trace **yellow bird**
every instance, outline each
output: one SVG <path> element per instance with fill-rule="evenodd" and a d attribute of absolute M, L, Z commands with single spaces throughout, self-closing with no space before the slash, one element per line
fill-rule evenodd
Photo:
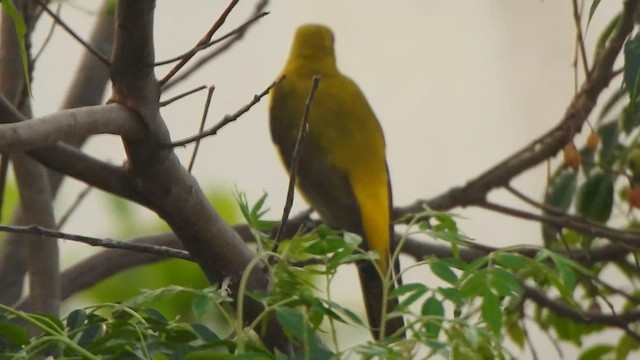
<path fill-rule="evenodd" d="M 381 127 L 364 95 L 355 82 L 338 71 L 334 49 L 334 39 L 332 31 L 325 26 L 311 24 L 302 26 L 296 32 L 287 63 L 282 73 L 287 77 L 274 88 L 271 94 L 270 117 L 271 136 L 285 165 L 289 170 L 306 100 L 309 93 L 314 75 L 320 75 L 320 80 L 308 117 L 308 133 L 301 146 L 297 174 L 297 184 L 304 196 L 328 226 L 358 234 L 364 239 L 363 246 L 365 250 L 375 250 L 379 255 L 378 266 L 384 275 L 391 270 L 397 274 L 400 268 L 397 261 L 390 270 L 390 259 L 393 251 L 391 218 L 392 200 L 388 171 L 385 155 L 385 142 Z M 359 261 L 357 266 L 370 327 L 375 339 L 395 334 L 404 336 L 402 317 L 387 318 L 382 329 L 384 292 L 381 277 L 371 261 Z M 397 299 L 387 300 L 386 313 L 391 312 L 397 305 Z"/>

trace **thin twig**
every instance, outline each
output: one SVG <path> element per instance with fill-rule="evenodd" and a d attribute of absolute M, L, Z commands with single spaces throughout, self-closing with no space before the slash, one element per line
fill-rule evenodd
<path fill-rule="evenodd" d="M 552 215 L 562 216 L 566 213 L 555 208 L 538 202 L 529 197 L 525 194 L 511 186 L 511 184 L 508 184 L 503 187 L 510 193 L 526 203 L 547 213 L 554 214 Z"/>
<path fill-rule="evenodd" d="M 245 27 L 222 45 L 216 48 L 215 50 L 196 61 L 177 75 L 170 81 L 163 86 L 161 90 L 165 91 L 180 83 L 182 81 L 187 78 L 203 66 L 215 58 L 229 50 L 235 44 L 242 39 L 251 26 Z M 252 17 L 254 17 L 264 11 L 270 1 L 267 0 L 261 0 L 255 7 Z"/>
<path fill-rule="evenodd" d="M 159 84 L 161 88 L 193 57 L 199 50 L 199 47 L 208 43 L 211 39 L 215 33 L 224 23 L 226 19 L 233 9 L 237 4 L 240 0 L 232 0 L 227 7 L 223 12 L 218 19 L 200 41 L 196 45 L 196 46 L 183 56 L 179 63 L 174 66 L 165 77 L 160 80 Z"/>
<path fill-rule="evenodd" d="M 40 48 L 37 52 L 33 58 L 33 63 L 37 62 L 38 59 L 45 49 L 49 43 L 52 38 L 52 36 L 56 27 L 56 21 L 52 22 L 52 23 L 50 28 Z M 60 17 L 61 8 L 62 6 L 62 2 L 58 4 L 58 5 L 55 13 L 58 18 Z"/>
<path fill-rule="evenodd" d="M 166 100 L 162 101 L 159 102 L 159 106 L 162 107 L 166 106 L 172 103 L 185 97 L 193 94 L 207 88 L 206 86 L 202 85 L 193 89 L 177 95 L 173 97 Z"/>
<path fill-rule="evenodd" d="M 66 211 L 58 222 L 57 229 L 62 229 L 65 224 L 70 217 L 75 211 L 90 192 L 94 188 L 88 184 L 78 195 L 67 211 Z"/>
<path fill-rule="evenodd" d="M 160 61 L 155 63 L 154 66 L 160 66 L 169 64 L 186 58 L 193 55 L 194 52 L 198 52 L 209 48 L 233 36 L 244 32 L 251 25 L 258 20 L 269 14 L 269 12 L 260 12 L 236 28 L 219 38 L 209 41 L 208 43 L 196 45 L 195 47 L 182 54 L 176 56 L 172 58 Z"/>
<path fill-rule="evenodd" d="M 44 236 L 46 237 L 64 239 L 84 243 L 93 246 L 97 246 L 105 248 L 125 250 L 176 258 L 191 261 L 195 261 L 189 253 L 185 251 L 163 246 L 146 245 L 124 242 L 106 238 L 98 238 L 62 232 L 44 228 L 37 226 L 16 226 L 0 225 L 0 231 L 4 232 Z"/>
<path fill-rule="evenodd" d="M 73 30 L 59 17 L 52 11 L 40 0 L 35 0 L 43 9 L 48 15 L 52 17 L 55 22 L 59 25 L 81 44 L 84 47 L 98 59 L 106 65 L 109 66 L 111 65 L 109 60 L 103 55 L 98 51 L 92 47 L 89 43 L 85 41 Z"/>
<path fill-rule="evenodd" d="M 548 310 L 561 317 L 569 319 L 575 322 L 594 325 L 604 325 L 616 327 L 624 329 L 626 325 L 640 321 L 640 312 L 636 311 L 630 311 L 625 313 L 614 315 L 597 312 L 590 312 L 577 309 L 559 301 L 553 300 L 540 290 L 530 286 L 521 282 L 521 286 L 523 290 L 523 297 L 531 300 L 539 306 Z"/>
<path fill-rule="evenodd" d="M 206 120 L 208 114 L 211 101 L 213 93 L 215 89 L 215 86 L 210 86 L 208 92 L 202 117 L 199 129 L 199 133 L 202 133 Z M 201 139 L 196 140 L 194 149 L 189 163 L 188 168 L 189 173 L 191 173 L 197 154 L 200 145 Z"/>
<path fill-rule="evenodd" d="M 4 205 L 4 196 L 6 188 L 8 169 L 10 159 L 10 155 L 7 153 L 2 153 L 0 161 L 0 221 L 2 221 L 2 212 Z"/>
<path fill-rule="evenodd" d="M 524 311 L 524 302 L 520 302 L 520 310 L 521 316 L 520 321 L 522 325 L 522 328 L 525 340 L 528 346 L 534 360 L 538 360 L 538 355 L 526 325 L 526 319 Z"/>
<path fill-rule="evenodd" d="M 236 120 L 241 116 L 248 111 L 264 97 L 269 93 L 269 91 L 283 80 L 284 76 L 281 77 L 269 85 L 264 91 L 257 95 L 255 95 L 251 102 L 248 103 L 233 114 L 228 114 L 220 121 L 212 127 L 202 132 L 184 139 L 171 143 L 170 146 L 173 147 L 183 146 L 208 136 L 216 135 L 219 130 L 228 124 Z"/>
<path fill-rule="evenodd" d="M 581 26 L 581 17 L 582 11 L 580 11 L 578 5 L 577 0 L 573 0 L 573 16 L 576 28 L 576 34 L 581 61 L 583 66 L 583 70 L 587 79 L 589 79 L 590 74 L 589 73 L 589 69 L 586 52 L 585 48 L 584 39 Z"/>
<path fill-rule="evenodd" d="M 308 118 L 312 102 L 316 91 L 320 81 L 320 75 L 313 75 L 312 84 L 305 105 L 301 123 L 298 132 L 296 141 L 293 152 L 291 156 L 291 162 L 289 172 L 290 176 L 289 181 L 287 195 L 280 224 L 276 233 L 275 241 L 272 249 L 272 253 L 276 253 L 283 236 L 284 231 L 290 214 L 293 203 L 295 186 L 300 154 L 300 149 L 308 130 Z"/>
<path fill-rule="evenodd" d="M 515 217 L 539 222 L 548 225 L 571 229 L 582 233 L 604 238 L 608 239 L 613 242 L 637 250 L 640 246 L 640 232 L 636 231 L 625 231 L 603 226 L 594 222 L 590 221 L 566 214 L 560 217 L 548 215 L 540 215 L 486 201 L 475 205 L 483 208 Z"/>

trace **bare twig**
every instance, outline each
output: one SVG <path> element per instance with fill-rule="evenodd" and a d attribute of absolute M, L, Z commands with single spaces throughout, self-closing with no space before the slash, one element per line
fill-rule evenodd
<path fill-rule="evenodd" d="M 61 229 L 65 225 L 67 221 L 74 212 L 90 192 L 94 188 L 87 184 L 77 196 L 75 200 L 59 220 L 57 225 L 57 229 Z"/>
<path fill-rule="evenodd" d="M 177 75 L 170 81 L 163 86 L 162 90 L 165 91 L 178 84 L 182 81 L 187 78 L 203 66 L 212 60 L 230 49 L 235 44 L 243 38 L 246 33 L 252 26 L 245 27 L 222 45 L 213 51 L 194 63 Z M 268 0 L 259 1 L 254 10 L 252 17 L 254 17 L 261 13 L 267 6 L 269 2 Z"/>
<path fill-rule="evenodd" d="M 180 62 L 173 67 L 165 77 L 160 80 L 159 84 L 161 88 L 196 54 L 199 50 L 199 47 L 207 44 L 211 39 L 215 33 L 224 23 L 226 19 L 233 9 L 237 4 L 240 0 L 232 0 L 227 7 L 223 12 L 218 19 L 200 41 L 196 45 L 192 50 L 187 53 L 181 58 Z"/>
<path fill-rule="evenodd" d="M 191 53 L 204 50 L 213 46 L 231 37 L 241 33 L 245 32 L 248 27 L 258 20 L 269 14 L 269 12 L 260 12 L 251 18 L 241 25 L 229 32 L 223 36 L 217 39 L 212 40 L 205 44 L 197 45 L 193 48 L 186 52 L 182 54 L 169 59 L 157 62 L 153 65 L 158 66 L 169 64 L 186 58 L 194 55 Z"/>
<path fill-rule="evenodd" d="M 35 63 L 43 52 L 49 43 L 56 27 L 56 21 L 52 22 L 51 26 L 39 50 L 38 50 L 33 58 L 33 62 Z M 59 18 L 62 5 L 62 3 L 59 3 L 56 9 L 55 15 Z"/>
<path fill-rule="evenodd" d="M 269 93 L 269 91 L 283 80 L 284 75 L 277 80 L 270 84 L 264 91 L 259 94 L 254 96 L 252 100 L 233 114 L 227 115 L 220 121 L 212 127 L 204 131 L 190 137 L 174 142 L 170 146 L 172 147 L 183 146 L 208 136 L 216 135 L 219 130 L 228 124 L 236 120 L 241 116 L 248 111 L 264 97 Z"/>
<path fill-rule="evenodd" d="M 640 248 L 640 231 L 624 231 L 600 225 L 594 222 L 568 215 L 564 215 L 559 217 L 548 215 L 538 215 L 521 210 L 489 202 L 484 202 L 476 206 L 515 217 L 534 221 L 553 226 L 572 229 L 582 233 L 604 238 L 608 239 L 613 242 L 617 242 L 631 249 L 635 249 Z"/>
<path fill-rule="evenodd" d="M 169 247 L 150 245 L 144 245 L 119 241 L 107 238 L 98 238 L 75 234 L 57 231 L 38 226 L 14 226 L 0 225 L 0 231 L 4 232 L 24 234 L 49 237 L 69 240 L 84 243 L 88 245 L 112 249 L 119 249 L 157 255 L 170 258 L 176 258 L 190 261 L 194 261 L 192 257 L 188 252 Z"/>
<path fill-rule="evenodd" d="M 276 253 L 283 236 L 293 203 L 295 190 L 295 186 L 300 154 L 300 148 L 303 143 L 308 130 L 308 118 L 314 96 L 320 81 L 320 75 L 314 75 L 312 79 L 312 84 L 307 98 L 305 104 L 304 110 L 300 124 L 293 152 L 291 156 L 291 163 L 289 171 L 290 176 L 285 204 L 282 215 L 280 224 L 277 231 L 272 252 Z"/>
<path fill-rule="evenodd" d="M 215 86 L 210 86 L 208 92 L 203 112 L 199 129 L 198 133 L 202 133 L 206 120 L 209 110 L 210 105 L 212 98 L 213 93 L 215 89 Z M 188 167 L 188 171 L 191 172 L 193 168 L 199 147 L 200 146 L 201 138 L 195 141 L 195 146 Z"/>
<path fill-rule="evenodd" d="M 573 0 L 573 18 L 575 23 L 576 29 L 576 35 L 577 45 L 580 52 L 580 59 L 583 66 L 583 70 L 587 79 L 590 77 L 589 69 L 585 47 L 583 34 L 581 24 L 581 18 L 582 12 L 579 8 L 577 0 Z"/>
<path fill-rule="evenodd" d="M 551 299 L 544 293 L 539 290 L 521 282 L 523 293 L 523 297 L 531 300 L 538 305 L 549 310 L 559 316 L 569 319 L 578 323 L 595 324 L 617 327 L 624 330 L 628 324 L 640 321 L 640 312 L 636 311 L 631 311 L 616 315 L 604 314 L 600 312 L 588 312 L 579 310 L 560 302 Z"/>
<path fill-rule="evenodd" d="M 207 88 L 206 86 L 202 85 L 193 89 L 163 101 L 160 101 L 159 105 L 162 107 L 166 106 L 172 103 L 185 97 L 193 94 Z"/>
<path fill-rule="evenodd" d="M 57 14 L 50 10 L 42 0 L 35 0 L 49 16 L 68 33 L 75 39 L 84 47 L 98 59 L 106 65 L 110 67 L 110 61 L 105 56 L 95 49 L 87 42 L 81 38 L 78 34 L 65 23 Z"/>
<path fill-rule="evenodd" d="M 511 184 L 507 184 L 504 188 L 513 195 L 517 197 L 517 198 L 534 207 L 544 211 L 544 212 L 559 216 L 565 215 L 565 213 L 557 209 L 538 202 L 528 196 L 520 191 L 514 188 Z"/>
<path fill-rule="evenodd" d="M 522 307 L 522 303 L 521 305 L 521 313 L 523 314 L 520 320 L 522 325 L 522 329 L 524 334 L 525 340 L 531 353 L 534 360 L 538 360 L 538 355 L 530 335 L 527 329 L 526 322 L 526 321 Z"/>

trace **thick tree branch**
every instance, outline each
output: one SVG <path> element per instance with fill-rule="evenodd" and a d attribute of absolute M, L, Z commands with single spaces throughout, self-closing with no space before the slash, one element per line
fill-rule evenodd
<path fill-rule="evenodd" d="M 137 113 L 148 129 L 147 137 L 141 140 L 123 139 L 130 166 L 129 173 L 135 180 L 138 190 L 152 209 L 165 220 L 190 253 L 194 256 L 210 283 L 220 282 L 227 277 L 232 279 L 231 288 L 234 295 L 238 294 L 239 281 L 244 271 L 251 271 L 245 291 L 270 291 L 270 278 L 263 265 L 247 269 L 254 255 L 242 240 L 211 206 L 196 181 L 180 163 L 172 149 L 162 145 L 170 143 L 169 133 L 159 111 L 159 101 L 160 87 L 154 75 L 153 10 L 156 2 L 149 0 L 123 1 L 118 3 L 116 35 L 111 72 L 113 87 L 112 100 L 128 107 Z M 290 344 L 275 319 L 270 318 L 263 339 L 269 348 L 275 348 L 290 353 Z M 250 324 L 265 310 L 260 302 L 248 297 L 243 300 L 244 319 Z"/>
<path fill-rule="evenodd" d="M 142 196 L 136 191 L 133 180 L 122 167 L 113 166 L 93 158 L 66 144 L 57 144 L 45 146 L 29 151 L 28 154 L 42 164 L 55 171 L 66 174 L 95 187 L 139 203 L 143 205 L 148 204 Z M 7 123 L 23 121 L 26 120 L 4 97 L 0 96 L 0 122 Z"/>
<path fill-rule="evenodd" d="M 116 104 L 91 106 L 61 111 L 27 121 L 0 125 L 0 151 L 9 153 L 22 152 L 47 145 L 51 145 L 61 141 L 73 140 L 79 137 L 86 137 L 99 134 L 113 134 L 132 139 L 144 137 L 145 128 L 138 120 L 136 115 L 126 108 Z"/>
<path fill-rule="evenodd" d="M 28 68 L 27 75 L 23 71 L 23 60 L 18 55 L 21 51 L 18 41 L 18 35 L 13 27 L 13 21 L 7 12 L 2 11 L 2 32 L 0 36 L 0 54 L 15 54 L 4 58 L 0 62 L 0 91 L 3 95 L 8 94 L 26 117 L 31 117 L 31 110 L 27 91 L 28 87 L 26 77 L 31 78 L 32 70 L 32 63 L 29 49 L 31 33 L 34 26 L 36 17 L 34 9 L 27 0 L 14 2 L 28 26 L 23 40 L 26 44 Z M 60 301 L 59 252 L 57 243 L 54 238 L 42 243 L 36 236 L 28 236 L 27 241 L 27 264 L 29 275 L 29 291 L 33 299 L 30 311 L 47 313 L 58 317 Z M 39 164 L 23 154 L 16 154 L 12 159 L 14 172 L 18 186 L 21 208 L 24 213 L 24 220 L 29 223 L 49 227 L 55 227 L 55 221 L 52 204 L 52 199 L 46 170 Z"/>

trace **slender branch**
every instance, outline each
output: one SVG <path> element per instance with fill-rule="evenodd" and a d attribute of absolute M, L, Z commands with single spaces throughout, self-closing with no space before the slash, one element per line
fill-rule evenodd
<path fill-rule="evenodd" d="M 38 226 L 16 226 L 0 225 L 0 231 L 4 232 L 42 236 L 69 240 L 83 243 L 92 246 L 97 246 L 110 249 L 117 249 L 133 251 L 161 256 L 169 258 L 176 258 L 190 261 L 194 261 L 192 256 L 188 252 L 169 247 L 150 245 L 143 245 L 115 240 L 107 238 L 98 238 L 58 231 Z"/>
<path fill-rule="evenodd" d="M 290 176 L 285 204 L 282 215 L 280 224 L 276 233 L 275 240 L 272 252 L 276 253 L 283 236 L 293 203 L 297 173 L 300 155 L 300 149 L 308 131 L 308 118 L 315 93 L 319 85 L 320 79 L 320 75 L 314 75 L 312 79 L 312 84 L 308 96 L 306 100 L 302 117 L 299 128 L 293 152 L 291 156 L 291 163 L 289 171 Z"/>
<path fill-rule="evenodd" d="M 209 110 L 210 105 L 212 98 L 213 93 L 215 89 L 215 86 L 210 86 L 208 92 L 201 120 L 200 126 L 198 132 L 202 134 L 206 120 Z M 191 172 L 193 168 L 197 154 L 200 144 L 200 139 L 198 139 L 195 144 L 195 146 L 188 167 L 188 171 Z"/>
<path fill-rule="evenodd" d="M 513 195 L 527 204 L 544 211 L 545 213 L 549 213 L 558 216 L 563 216 L 567 214 L 557 209 L 538 202 L 528 196 L 522 192 L 518 190 L 509 184 L 507 184 L 504 188 Z"/>
<path fill-rule="evenodd" d="M 558 227 L 572 229 L 582 233 L 604 238 L 608 239 L 613 242 L 617 242 L 632 249 L 636 249 L 640 248 L 640 231 L 623 231 L 616 229 L 603 226 L 596 223 L 568 215 L 558 217 L 547 215 L 539 215 L 497 204 L 489 202 L 485 202 L 477 205 L 479 207 L 520 218 Z"/>
<path fill-rule="evenodd" d="M 91 191 L 94 188 L 88 184 L 77 196 L 75 200 L 63 215 L 58 222 L 56 228 L 59 229 L 63 228 L 67 221 L 70 217 L 79 207 L 82 202 Z"/>
<path fill-rule="evenodd" d="M 169 59 L 157 62 L 153 65 L 158 66 L 169 64 L 186 58 L 194 55 L 191 53 L 204 50 L 213 46 L 221 42 L 241 33 L 245 32 L 248 27 L 258 20 L 269 14 L 269 12 L 260 12 L 236 28 L 229 32 L 223 36 L 217 39 L 212 40 L 205 44 L 197 45 L 193 48 L 182 54 Z"/>
<path fill-rule="evenodd" d="M 35 64 L 40 56 L 44 51 L 52 38 L 54 32 L 56 27 L 56 21 L 52 22 L 52 23 L 50 28 L 40 48 L 36 53 L 33 59 L 34 64 Z M 63 3 L 59 3 L 56 8 L 55 15 L 59 18 L 61 10 L 62 4 Z"/>
<path fill-rule="evenodd" d="M 211 39 L 215 33 L 224 23 L 226 19 L 231 12 L 240 0 L 232 0 L 217 20 L 201 40 L 197 43 L 195 47 L 181 58 L 180 62 L 174 66 L 164 78 L 159 81 L 160 87 L 163 87 L 187 62 L 200 50 L 199 47 L 207 44 Z"/>
<path fill-rule="evenodd" d="M 580 59 L 583 66 L 583 70 L 587 79 L 589 76 L 589 69 L 585 47 L 583 34 L 581 24 L 581 16 L 582 12 L 579 9 L 578 5 L 577 0 L 573 0 L 573 18 L 575 23 L 576 29 L 577 45 L 579 49 L 580 53 Z"/>
<path fill-rule="evenodd" d="M 235 44 L 242 39 L 246 33 L 252 26 L 245 27 L 222 45 L 192 64 L 177 75 L 170 81 L 163 86 L 163 92 L 171 88 L 187 78 L 215 58 L 229 50 Z M 260 0 L 256 6 L 253 13 L 253 17 L 254 17 L 261 13 L 267 6 L 269 2 L 268 0 Z"/>
<path fill-rule="evenodd" d="M 103 55 L 95 49 L 87 42 L 85 41 L 62 20 L 57 14 L 50 10 L 42 0 L 35 0 L 49 16 L 68 33 L 81 44 L 81 45 L 98 59 L 106 65 L 110 66 L 109 60 Z"/>
<path fill-rule="evenodd" d="M 557 315 L 579 323 L 604 325 L 618 327 L 624 330 L 628 324 L 640 321 L 640 312 L 636 311 L 632 311 L 616 315 L 610 315 L 597 312 L 586 312 L 574 309 L 574 308 L 549 298 L 545 293 L 526 284 L 521 283 L 523 291 L 523 297 L 531 300 L 538 305 L 549 310 Z"/>
<path fill-rule="evenodd" d="M 160 101 L 159 105 L 162 107 L 166 106 L 172 103 L 185 97 L 193 94 L 207 88 L 206 86 L 202 85 L 193 89 L 163 101 Z"/>
<path fill-rule="evenodd" d="M 212 127 L 195 135 L 189 137 L 172 143 L 172 147 L 184 146 L 192 142 L 194 142 L 206 137 L 216 135 L 219 130 L 230 123 L 234 121 L 247 112 L 265 96 L 269 93 L 269 91 L 283 80 L 285 76 L 281 76 L 280 78 L 269 85 L 264 91 L 259 94 L 254 96 L 252 100 L 234 113 L 226 116 Z"/>

